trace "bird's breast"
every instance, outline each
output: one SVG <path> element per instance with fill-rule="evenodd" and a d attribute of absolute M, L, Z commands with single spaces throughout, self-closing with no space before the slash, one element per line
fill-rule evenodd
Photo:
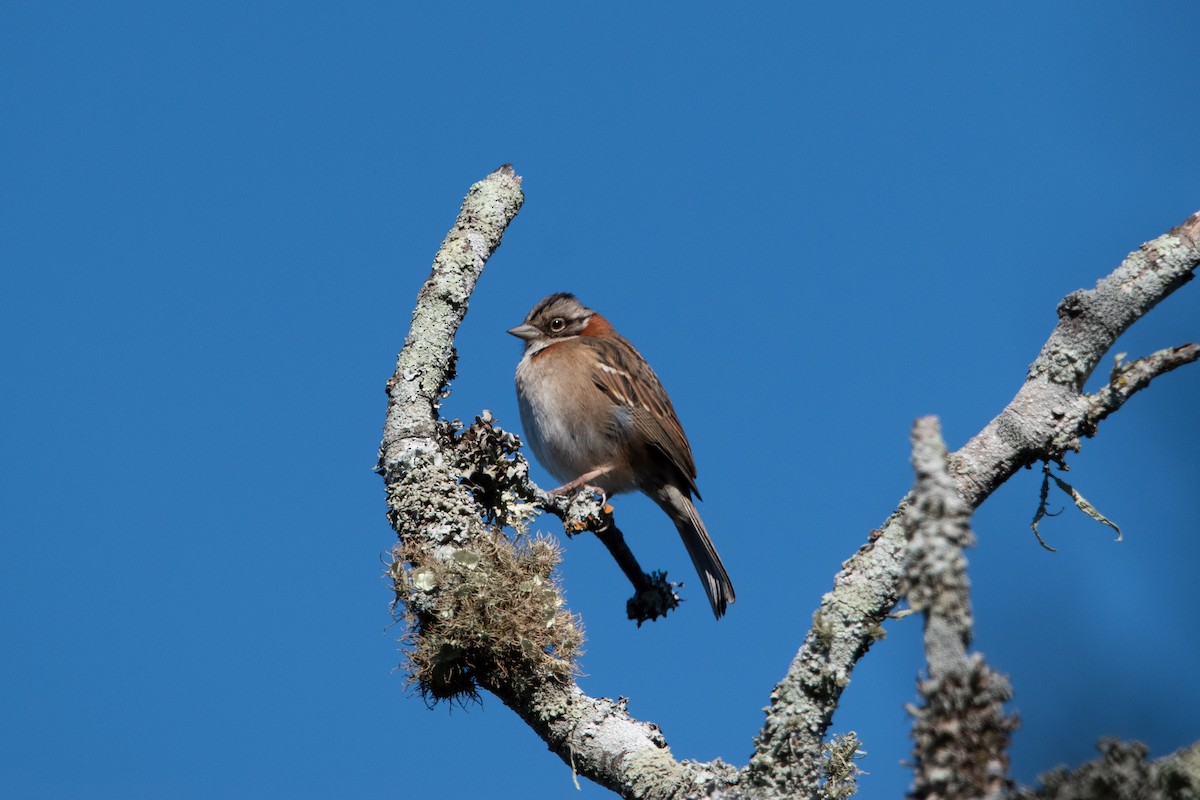
<path fill-rule="evenodd" d="M 555 479 L 565 483 L 599 467 L 610 466 L 612 471 L 593 482 L 611 494 L 633 488 L 633 481 L 626 464 L 627 416 L 594 384 L 589 353 L 573 351 L 572 342 L 566 341 L 522 358 L 516 373 L 516 384 L 521 419 L 526 438 L 538 461 Z"/>

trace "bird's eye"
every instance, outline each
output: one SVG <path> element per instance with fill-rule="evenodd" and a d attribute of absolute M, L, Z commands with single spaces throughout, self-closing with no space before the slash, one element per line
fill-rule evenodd
<path fill-rule="evenodd" d="M 550 324 L 550 330 L 553 332 L 561 332 L 566 327 L 566 322 L 564 318 L 560 317 L 555 317 Z"/>

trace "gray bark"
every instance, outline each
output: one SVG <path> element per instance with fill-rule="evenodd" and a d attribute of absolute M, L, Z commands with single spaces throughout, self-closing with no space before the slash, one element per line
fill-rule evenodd
<path fill-rule="evenodd" d="M 881 634 L 881 624 L 900 598 L 906 570 L 912 494 L 844 565 L 813 617 L 814 623 L 782 681 L 776 686 L 749 765 L 739 770 L 719 760 L 705 764 L 677 761 L 656 725 L 631 718 L 621 701 L 588 697 L 573 680 L 572 647 L 578 632 L 553 583 L 554 545 L 538 541 L 515 546 L 497 530 L 503 524 L 522 530 L 537 508 L 556 511 L 572 531 L 591 528 L 606 510 L 580 500 L 569 509 L 530 483 L 518 443 L 484 415 L 463 435 L 439 418 L 439 399 L 454 370 L 453 340 L 478 277 L 524 200 L 519 178 L 506 166 L 472 186 L 418 296 L 410 330 L 388 386 L 388 407 L 378 467 L 387 488 L 389 517 L 400 538 L 393 570 L 398 602 L 411 628 L 410 668 L 420 688 L 438 699 L 488 690 L 514 710 L 572 770 L 628 798 L 833 796 L 847 785 L 845 778 L 830 773 L 831 752 L 848 743 L 826 743 L 828 725 L 855 664 Z M 963 448 L 946 458 L 943 484 L 957 491 L 963 520 L 1021 466 L 1057 460 L 1096 432 L 1097 425 L 1155 377 L 1200 357 L 1200 345 L 1182 345 L 1118 366 L 1106 387 L 1091 395 L 1082 393 L 1084 382 L 1122 332 L 1192 277 L 1200 257 L 1200 213 L 1133 253 L 1093 289 L 1070 294 L 1059 306 L 1059 321 L 1011 403 Z M 943 677 L 968 664 L 963 637 L 970 620 L 957 612 L 937 623 L 947 666 L 930 667 Z"/>

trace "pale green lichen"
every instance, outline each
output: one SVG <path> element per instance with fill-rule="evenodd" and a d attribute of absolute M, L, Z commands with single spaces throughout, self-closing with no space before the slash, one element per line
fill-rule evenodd
<path fill-rule="evenodd" d="M 475 696 L 478 680 L 511 686 L 519 689 L 545 679 L 565 680 L 577 673 L 576 661 L 584 638 L 577 619 L 565 607 L 552 572 L 560 559 L 558 544 L 548 537 L 526 537 L 515 544 L 493 529 L 476 538 L 470 547 L 451 548 L 449 558 L 431 558 L 425 548 L 400 545 L 391 571 L 408 630 L 405 666 L 411 683 L 423 696 L 433 701 Z"/>
<path fill-rule="evenodd" d="M 861 742 L 854 731 L 844 734 L 836 734 L 826 743 L 822 753 L 822 765 L 823 780 L 817 796 L 822 800 L 846 800 L 856 794 L 858 788 L 857 779 L 860 774 L 866 774 L 856 763 L 867 756 L 861 748 Z"/>

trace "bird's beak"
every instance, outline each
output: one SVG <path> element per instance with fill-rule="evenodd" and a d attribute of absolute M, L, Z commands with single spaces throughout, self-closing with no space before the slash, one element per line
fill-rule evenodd
<path fill-rule="evenodd" d="M 522 324 L 510 329 L 506 332 L 525 341 L 529 341 L 541 335 L 539 329 L 532 325 L 527 323 Z"/>

